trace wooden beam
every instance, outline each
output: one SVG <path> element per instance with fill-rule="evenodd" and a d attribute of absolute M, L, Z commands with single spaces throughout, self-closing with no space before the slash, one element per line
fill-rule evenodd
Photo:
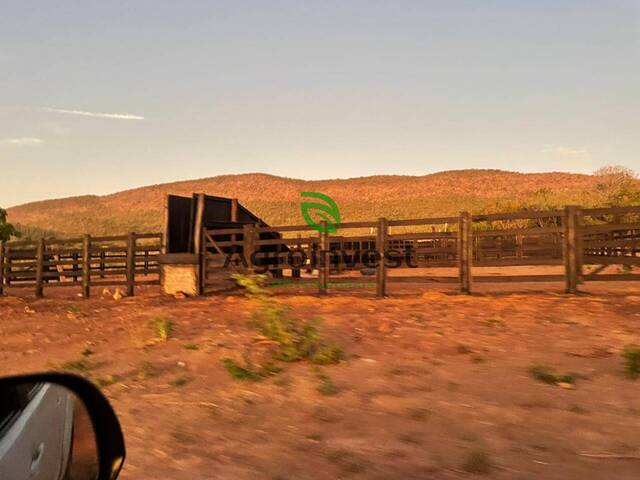
<path fill-rule="evenodd" d="M 578 206 L 575 211 L 575 227 L 576 231 L 575 235 L 576 251 L 576 280 L 579 285 L 584 283 L 583 267 L 584 263 L 584 238 L 583 231 L 584 217 L 582 209 Z"/>
<path fill-rule="evenodd" d="M 167 193 L 164 197 L 163 216 L 163 227 L 161 241 L 161 253 L 163 254 L 170 253 L 168 252 L 170 237 L 170 219 L 169 200 L 169 196 Z"/>
<path fill-rule="evenodd" d="M 82 270 L 82 294 L 84 298 L 90 298 L 90 281 L 91 259 L 91 238 L 89 234 L 85 234 L 83 238 Z"/>
<path fill-rule="evenodd" d="M 198 254 L 203 254 L 202 236 L 203 238 L 202 232 L 206 198 L 204 192 L 197 195 L 196 215 L 195 218 L 193 235 L 194 241 L 194 248 L 193 253 Z"/>
<path fill-rule="evenodd" d="M 320 255 L 318 269 L 319 293 L 323 295 L 328 293 L 329 272 L 330 265 L 328 251 L 329 253 L 329 236 L 326 219 L 320 222 L 321 228 L 319 232 L 319 243 Z"/>
<path fill-rule="evenodd" d="M 37 242 L 36 263 L 36 277 L 35 294 L 36 298 L 43 298 L 43 274 L 44 264 L 45 242 L 44 238 L 42 238 Z"/>
<path fill-rule="evenodd" d="M 459 219 L 458 240 L 458 253 L 459 275 L 461 293 L 470 294 L 472 290 L 472 275 L 471 271 L 472 263 L 472 245 L 471 226 L 472 218 L 469 212 L 461 212 Z"/>
<path fill-rule="evenodd" d="M 578 280 L 579 262 L 577 251 L 577 213 L 578 207 L 574 206 L 566 206 L 564 211 L 563 222 L 564 244 L 565 282 L 565 289 L 566 293 L 573 294 L 577 293 Z"/>
<path fill-rule="evenodd" d="M 386 294 L 386 278 L 387 274 L 385 262 L 385 256 L 388 233 L 388 224 L 386 218 L 379 218 L 377 227 L 376 248 L 378 259 L 378 264 L 376 270 L 376 295 L 383 298 Z"/>
<path fill-rule="evenodd" d="M 130 232 L 127 238 L 126 270 L 126 280 L 127 290 L 126 292 L 127 296 L 133 296 L 135 288 L 135 259 L 136 237 L 134 232 Z"/>
<path fill-rule="evenodd" d="M 248 270 L 252 272 L 254 266 L 252 262 L 252 258 L 256 247 L 255 243 L 256 239 L 256 229 L 255 225 L 251 224 L 244 224 L 243 227 L 243 253 Z"/>
<path fill-rule="evenodd" d="M 230 218 L 231 222 L 237 222 L 238 220 L 238 199 L 236 198 L 232 198 L 231 201 L 231 207 Z"/>

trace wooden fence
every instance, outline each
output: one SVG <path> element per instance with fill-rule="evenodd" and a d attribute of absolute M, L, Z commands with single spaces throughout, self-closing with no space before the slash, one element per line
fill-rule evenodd
<path fill-rule="evenodd" d="M 376 221 L 350 222 L 337 225 L 337 233 L 320 232 L 307 225 L 271 227 L 250 223 L 234 228 L 202 228 L 199 243 L 201 292 L 211 291 L 221 275 L 228 279 L 231 273 L 256 271 L 268 273 L 272 282 L 281 282 L 287 276 L 297 283 L 317 283 L 320 293 L 326 293 L 335 284 L 352 280 L 354 275 L 375 275 L 376 295 L 385 296 L 390 283 L 416 283 L 433 282 L 458 284 L 463 293 L 472 293 L 474 283 L 505 282 L 564 282 L 567 293 L 575 293 L 581 283 L 592 281 L 637 281 L 640 275 L 629 272 L 632 267 L 640 265 L 640 207 L 582 209 L 576 206 L 568 206 L 561 210 L 536 211 L 483 215 L 472 215 L 465 211 L 458 216 L 401 220 L 381 218 Z M 95 237 L 87 235 L 79 238 L 0 242 L 0 295 L 6 287 L 30 287 L 40 297 L 48 287 L 79 286 L 85 298 L 89 296 L 91 287 L 124 285 L 127 295 L 133 295 L 137 285 L 158 285 L 160 281 L 159 256 L 163 249 L 163 235 L 158 233 L 130 234 L 121 236 Z M 562 266 L 560 272 L 523 275 L 482 275 L 482 267 L 507 267 L 512 266 Z M 449 276 L 436 276 L 417 269 L 447 266 L 456 273 Z M 604 273 L 608 265 L 621 265 L 627 273 Z"/>
<path fill-rule="evenodd" d="M 640 281 L 640 274 L 601 274 L 605 267 L 612 264 L 631 266 L 640 264 L 640 207 L 582 209 L 576 206 L 567 206 L 563 210 L 518 212 L 505 214 L 473 215 L 465 211 L 458 216 L 405 220 L 390 220 L 382 218 L 374 222 L 350 222 L 337 225 L 340 235 L 319 232 L 308 225 L 269 227 L 247 224 L 241 228 L 203 229 L 201 242 L 202 274 L 202 289 L 205 293 L 222 270 L 269 272 L 277 283 L 287 269 L 296 282 L 317 282 L 320 293 L 326 293 L 332 283 L 339 283 L 349 271 L 360 270 L 366 273 L 375 273 L 377 295 L 385 296 L 388 282 L 429 282 L 458 283 L 463 293 L 471 293 L 473 282 L 537 282 L 564 281 L 567 293 L 576 293 L 579 284 L 588 281 Z M 510 266 L 564 266 L 563 274 L 509 275 L 475 275 L 474 267 L 505 267 Z M 393 275 L 397 270 L 420 267 L 457 267 L 457 276 Z M 301 278 L 303 272 L 318 272 L 312 277 Z M 588 273 L 584 272 L 587 264 L 595 267 Z"/>
<path fill-rule="evenodd" d="M 91 287 L 97 287 L 121 285 L 126 287 L 126 293 L 129 297 L 134 294 L 135 286 L 144 285 L 158 285 L 160 272 L 158 259 L 161 249 L 162 234 L 150 233 L 141 234 L 131 233 L 127 235 L 94 237 L 87 235 L 78 238 L 62 239 L 42 239 L 38 241 L 20 241 L 0 242 L 0 295 L 6 287 L 27 287 L 34 288 L 37 297 L 42 297 L 45 288 L 79 286 L 84 297 L 89 297 Z"/>

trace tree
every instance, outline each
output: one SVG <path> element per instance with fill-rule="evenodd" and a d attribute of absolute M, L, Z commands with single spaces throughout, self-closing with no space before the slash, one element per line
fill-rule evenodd
<path fill-rule="evenodd" d="M 596 170 L 593 174 L 595 176 L 599 179 L 598 187 L 604 190 L 616 190 L 633 185 L 637 178 L 636 172 L 624 166 L 605 166 Z"/>
<path fill-rule="evenodd" d="M 623 206 L 638 205 L 640 202 L 640 192 L 638 178 L 635 172 L 628 168 L 621 166 L 607 166 L 599 169 L 594 172 L 594 176 L 598 177 L 597 189 L 606 195 L 606 203 L 611 206 Z"/>
<path fill-rule="evenodd" d="M 6 241 L 13 237 L 19 237 L 20 233 L 17 231 L 13 225 L 7 222 L 7 213 L 5 209 L 0 208 L 0 241 Z"/>

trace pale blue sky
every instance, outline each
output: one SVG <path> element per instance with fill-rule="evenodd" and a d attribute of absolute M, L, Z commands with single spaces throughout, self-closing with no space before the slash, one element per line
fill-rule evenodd
<path fill-rule="evenodd" d="M 229 173 L 262 172 L 308 179 L 387 174 L 423 174 L 447 169 L 494 168 L 522 171 L 589 171 L 606 164 L 621 164 L 640 171 L 640 1 L 622 0 L 604 1 L 348 1 L 2 1 L 0 5 L 0 206 L 10 206 L 32 200 L 92 193 L 102 194 L 149 184 Z"/>

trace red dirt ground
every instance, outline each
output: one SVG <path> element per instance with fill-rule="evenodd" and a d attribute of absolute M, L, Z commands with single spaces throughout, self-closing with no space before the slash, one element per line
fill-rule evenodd
<path fill-rule="evenodd" d="M 221 358 L 238 357 L 257 336 L 247 321 L 256 303 L 238 294 L 181 300 L 159 295 L 156 289 L 142 290 L 139 296 L 117 300 L 97 292 L 87 301 L 66 289 L 48 289 L 45 299 L 35 300 L 30 292 L 16 290 L 0 300 L 0 375 L 61 368 L 65 362 L 85 360 L 65 368 L 74 368 L 102 383 L 121 420 L 129 449 L 123 479 L 246 479 L 421 478 L 452 479 L 479 475 L 487 463 L 486 477 L 502 479 L 634 479 L 640 477 L 640 383 L 625 376 L 621 352 L 626 344 L 640 344 L 640 294 L 636 283 L 588 285 L 584 294 L 570 297 L 561 293 L 562 284 L 534 285 L 502 286 L 479 285 L 473 297 L 458 295 L 454 286 L 392 285 L 390 299 L 374 299 L 370 291 L 347 291 L 321 298 L 311 293 L 276 295 L 277 301 L 289 304 L 297 316 L 322 318 L 322 332 L 345 348 L 346 358 L 340 364 L 320 368 L 340 390 L 334 395 L 321 395 L 317 370 L 307 363 L 285 364 L 283 372 L 256 384 L 233 380 L 221 365 Z M 545 384 L 532 378 L 528 368 L 537 364 L 549 365 L 560 374 L 572 373 L 577 379 L 574 390 Z M 156 317 L 174 321 L 174 330 L 167 342 L 158 341 L 150 324 Z"/>

